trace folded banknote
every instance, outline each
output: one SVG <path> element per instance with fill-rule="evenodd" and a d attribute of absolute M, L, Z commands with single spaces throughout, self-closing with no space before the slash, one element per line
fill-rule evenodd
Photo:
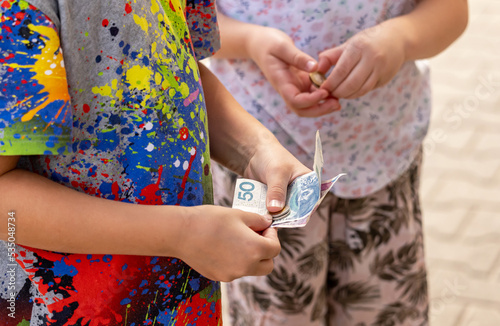
<path fill-rule="evenodd" d="M 260 182 L 254 180 L 241 178 L 237 180 L 233 202 L 233 207 L 238 209 L 263 215 L 270 214 L 273 218 L 272 226 L 285 228 L 302 227 L 306 225 L 310 217 L 330 190 L 335 182 L 344 174 L 340 174 L 329 180 L 321 182 L 321 176 L 323 165 L 323 161 L 321 141 L 319 135 L 319 131 L 316 134 L 316 144 L 313 171 L 304 175 L 298 177 L 288 186 L 286 200 L 284 208 L 280 211 L 275 213 L 271 213 L 267 210 L 266 203 L 267 186 Z"/>

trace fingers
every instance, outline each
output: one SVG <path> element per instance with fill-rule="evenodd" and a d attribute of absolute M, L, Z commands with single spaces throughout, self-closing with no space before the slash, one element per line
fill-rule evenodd
<path fill-rule="evenodd" d="M 341 109 L 338 99 L 331 96 L 327 90 L 322 89 L 318 89 L 311 85 L 309 85 L 309 92 L 301 92 L 294 84 L 288 84 L 286 85 L 282 85 L 281 91 L 282 97 L 289 108 L 301 117 L 317 117 L 337 111 Z"/>
<path fill-rule="evenodd" d="M 255 213 L 251 213 L 245 212 L 241 214 L 241 218 L 246 225 L 252 230 L 256 232 L 260 232 L 266 230 L 271 225 L 272 221 L 272 217 L 269 215 L 260 215 Z"/>
<path fill-rule="evenodd" d="M 360 50 L 353 46 L 348 46 L 342 52 L 339 57 L 337 62 L 334 64 L 335 66 L 325 82 L 321 85 L 321 89 L 325 89 L 330 92 L 334 92 L 344 81 L 351 73 L 356 66 L 360 61 L 362 56 Z M 337 56 L 338 52 L 335 53 Z"/>
<path fill-rule="evenodd" d="M 273 259 L 265 259 L 260 262 L 258 268 L 253 274 L 253 276 L 264 276 L 269 274 L 273 271 L 274 267 L 274 264 Z"/>
<path fill-rule="evenodd" d="M 318 63 L 312 57 L 305 53 L 301 51 L 292 43 L 285 43 L 277 49 L 279 53 L 275 53 L 287 64 L 304 71 L 308 72 L 312 72 L 317 70 Z"/>
<path fill-rule="evenodd" d="M 345 98 L 348 99 L 352 99 L 360 97 L 366 94 L 370 91 L 378 87 L 378 79 L 376 73 L 372 72 L 367 79 L 364 84 L 360 87 L 358 91 Z"/>
<path fill-rule="evenodd" d="M 266 275 L 272 272 L 274 266 L 273 259 L 281 252 L 281 248 L 276 229 L 268 227 L 259 234 L 255 232 L 254 237 L 252 254 L 248 256 L 249 260 L 247 270 L 242 272 L 240 276 L 251 275 L 257 276 L 262 275 Z M 257 215 L 256 213 L 251 215 Z"/>
<path fill-rule="evenodd" d="M 276 229 L 274 228 L 268 228 L 261 234 L 261 239 L 265 241 L 265 245 L 260 253 L 260 255 L 262 258 L 256 266 L 255 270 L 252 273 L 252 275 L 266 275 L 272 272 L 273 268 L 274 268 L 273 259 L 280 254 L 281 248 Z"/>
<path fill-rule="evenodd" d="M 353 94 L 358 94 L 366 83 L 373 72 L 372 69 L 373 65 L 369 62 L 365 62 L 370 59 L 363 59 L 357 63 L 348 76 L 333 90 L 332 95 L 341 98 L 347 98 L 345 99 L 354 98 Z"/>
<path fill-rule="evenodd" d="M 324 90 L 315 90 L 312 92 L 302 92 L 292 83 L 288 84 L 282 85 L 281 90 L 281 95 L 287 105 L 293 110 L 305 108 L 310 107 L 316 105 L 321 101 L 326 99 L 329 95 L 328 91 Z"/>
<path fill-rule="evenodd" d="M 280 253 L 281 249 L 281 248 L 278 236 L 277 231 L 275 228 L 271 227 L 272 228 L 268 228 L 262 233 L 262 237 L 266 240 L 268 244 L 268 248 L 267 255 L 265 255 L 265 258 L 271 259 L 275 257 Z"/>
<path fill-rule="evenodd" d="M 318 117 L 334 112 L 338 111 L 342 108 L 337 98 L 331 97 L 325 100 L 324 100 L 316 105 L 306 108 L 293 110 L 298 116 L 303 117 L 311 118 Z"/>
<path fill-rule="evenodd" d="M 341 46 L 330 49 L 324 51 L 319 54 L 318 69 L 318 71 L 324 74 L 328 72 L 328 71 L 332 66 L 336 65 L 344 50 L 345 49 Z"/>

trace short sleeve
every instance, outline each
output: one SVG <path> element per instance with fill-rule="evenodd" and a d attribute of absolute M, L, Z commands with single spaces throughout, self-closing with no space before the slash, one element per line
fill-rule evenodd
<path fill-rule="evenodd" d="M 16 0 L 12 2 L 4 1 L 0 8 L 0 16 L 2 23 L 0 31 L 0 62 L 2 66 L 0 73 L 0 155 L 41 155 L 60 154 L 69 151 L 70 146 L 72 121 L 70 101 L 62 51 L 56 26 L 44 13 L 25 1 Z"/>
<path fill-rule="evenodd" d="M 201 60 L 214 54 L 220 47 L 220 41 L 219 30 L 217 22 L 217 16 L 215 0 L 187 0 L 186 7 L 186 18 L 189 28 L 192 42 L 197 60 Z"/>

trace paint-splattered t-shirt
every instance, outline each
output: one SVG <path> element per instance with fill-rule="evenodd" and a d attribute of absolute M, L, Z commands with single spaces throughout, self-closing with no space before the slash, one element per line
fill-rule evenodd
<path fill-rule="evenodd" d="M 29 1 L 7 0 L 0 3 L 0 155 L 22 155 L 18 166 L 89 195 L 134 204 L 191 206 L 212 203 L 212 192 L 206 110 L 197 61 L 219 49 L 214 3 L 209 0 L 105 0 L 37 0 Z M 21 269 L 30 277 L 27 283 L 18 285 L 31 302 L 18 298 L 16 309 L 18 319 L 6 321 L 18 325 L 23 314 L 36 325 L 220 325 L 220 285 L 205 278 L 178 259 L 140 256 L 64 254 L 20 246 L 17 258 L 19 280 Z M 8 297 L 5 249 L 2 253 L 0 267 L 1 298 Z M 4 299 L 0 305 L 3 317 L 7 303 Z"/>

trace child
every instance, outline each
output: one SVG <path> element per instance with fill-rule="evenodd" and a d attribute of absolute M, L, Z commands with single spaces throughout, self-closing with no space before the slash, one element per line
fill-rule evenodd
<path fill-rule="evenodd" d="M 244 275 L 265 275 L 271 271 L 280 247 L 275 230 L 268 228 L 271 221 L 263 216 L 212 205 L 210 156 L 248 177 L 267 183 L 273 190 L 268 194 L 269 210 L 277 210 L 270 204 L 284 200 L 286 186 L 294 178 L 309 171 L 278 143 L 272 134 L 241 108 L 212 74 L 195 61 L 217 50 L 218 42 L 214 4 L 209 1 L 190 1 L 187 6 L 180 0 L 123 1 L 7 0 L 1 4 L 0 49 L 1 53 L 0 140 L 0 198 L 2 253 L 2 297 L 8 308 L 17 292 L 6 286 L 12 277 L 23 286 L 20 266 L 30 279 L 22 293 L 32 293 L 29 301 L 15 301 L 17 315 L 7 316 L 8 309 L 2 309 L 2 324 L 21 324 L 23 314 L 34 325 L 221 325 L 219 280 L 228 281 Z M 11 249 L 14 242 L 19 245 L 14 254 Z"/>
<path fill-rule="evenodd" d="M 325 161 L 323 174 L 333 176 L 341 172 L 346 172 L 304 229 L 280 230 L 283 252 L 275 261 L 276 269 L 268 277 L 244 278 L 230 284 L 230 311 L 234 325 L 418 325 L 426 325 L 428 306 L 421 219 L 418 197 L 418 186 L 421 144 L 428 127 L 431 104 L 427 66 L 418 60 L 440 53 L 461 34 L 467 22 L 467 4 L 465 0 L 328 1 L 322 0 L 298 1 L 241 1 L 219 0 L 222 49 L 209 66 L 245 109 L 267 126 L 292 153 L 308 166 L 312 166 L 314 147 L 314 131 L 320 128 Z M 214 181 L 226 187 L 225 193 L 218 195 L 220 202 L 229 202 L 232 192 L 230 178 L 218 170 Z M 309 73 L 317 70 L 328 77 L 318 89 L 309 81 Z"/>

